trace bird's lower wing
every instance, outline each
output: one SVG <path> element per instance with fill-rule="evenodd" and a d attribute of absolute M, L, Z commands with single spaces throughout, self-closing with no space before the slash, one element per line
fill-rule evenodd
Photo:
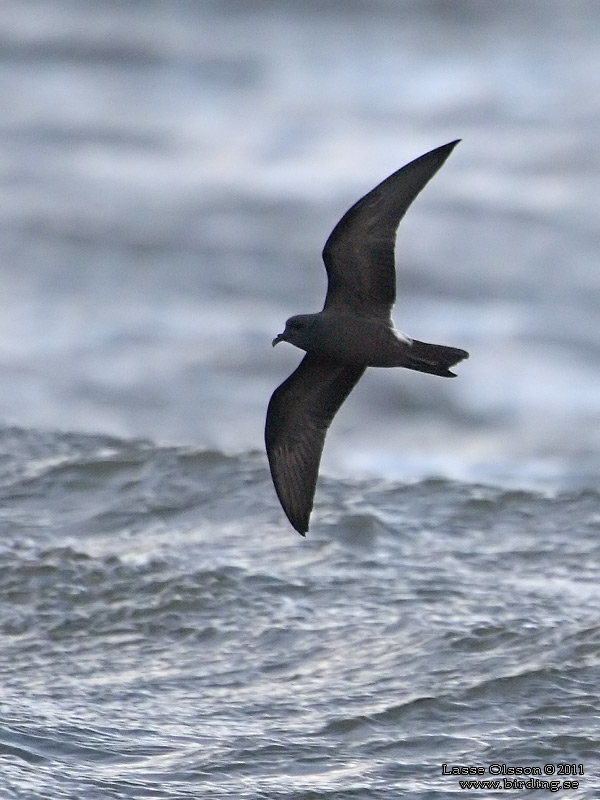
<path fill-rule="evenodd" d="M 321 456 L 327 430 L 338 410 L 365 371 L 365 367 L 345 365 L 313 353 L 308 353 L 294 372 L 274 392 L 268 406 L 265 431 L 266 448 L 273 482 L 283 509 L 293 527 L 303 535 L 307 532 L 312 508 Z"/>

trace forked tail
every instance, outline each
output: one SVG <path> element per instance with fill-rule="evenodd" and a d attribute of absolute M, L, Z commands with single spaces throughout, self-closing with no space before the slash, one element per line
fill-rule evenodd
<path fill-rule="evenodd" d="M 409 350 L 407 361 L 402 365 L 407 368 L 426 373 L 447 377 L 456 377 L 455 373 L 451 372 L 449 368 L 469 357 L 468 352 L 462 349 L 441 345 L 427 343 L 412 339 L 412 345 Z"/>

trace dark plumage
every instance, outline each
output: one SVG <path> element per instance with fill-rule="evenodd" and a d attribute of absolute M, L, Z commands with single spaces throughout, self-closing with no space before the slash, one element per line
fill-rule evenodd
<path fill-rule="evenodd" d="M 422 155 L 391 175 L 349 209 L 335 227 L 324 246 L 323 257 L 328 277 L 328 288 L 323 310 L 316 314 L 298 315 L 287 320 L 285 331 L 273 340 L 273 345 L 285 340 L 307 352 L 296 371 L 273 392 L 267 411 L 265 439 L 271 474 L 279 500 L 292 526 L 304 536 L 308 529 L 325 435 L 335 415 L 368 366 L 392 367 L 399 366 L 440 376 L 453 377 L 450 367 L 469 356 L 461 349 L 416 341 L 395 330 L 391 317 L 396 291 L 394 250 L 397 226 L 411 203 L 445 161 L 459 139 Z"/>

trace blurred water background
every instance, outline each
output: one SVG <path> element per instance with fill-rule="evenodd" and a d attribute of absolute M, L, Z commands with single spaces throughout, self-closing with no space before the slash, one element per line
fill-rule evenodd
<path fill-rule="evenodd" d="M 582 764 L 578 788 L 560 792 L 568 800 L 598 797 L 600 610 L 600 418 L 599 345 L 600 6 L 591 0 L 328 1 L 190 0 L 3 0 L 0 9 L 0 791 L 3 798 L 303 798 L 447 798 L 462 792 L 456 777 L 441 776 L 441 763 Z M 326 286 L 320 251 L 331 228 L 351 203 L 408 160 L 459 136 L 463 141 L 407 214 L 399 233 L 397 326 L 417 338 L 466 348 L 472 354 L 453 382 L 396 370 L 370 370 L 344 406 L 328 436 L 311 532 L 304 542 L 289 528 L 274 496 L 261 443 L 268 396 L 300 360 L 299 350 L 269 345 L 290 314 L 320 310 Z"/>

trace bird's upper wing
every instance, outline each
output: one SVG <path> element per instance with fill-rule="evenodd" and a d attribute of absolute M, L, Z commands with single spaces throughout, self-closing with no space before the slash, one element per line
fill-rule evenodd
<path fill-rule="evenodd" d="M 314 497 L 320 460 L 327 430 L 338 410 L 365 371 L 365 367 L 341 364 L 314 353 L 307 353 L 298 367 L 274 392 L 268 406 L 265 431 L 265 439 L 271 474 L 279 500 L 292 526 L 303 535 L 307 532 Z"/>
<path fill-rule="evenodd" d="M 328 289 L 324 308 L 339 307 L 361 314 L 389 319 L 396 293 L 396 283 L 394 250 L 397 226 L 411 203 L 442 165 L 460 140 L 456 140 L 431 151 L 409 163 L 383 181 L 348 210 L 332 231 L 323 249 L 323 257 L 328 277 Z"/>

